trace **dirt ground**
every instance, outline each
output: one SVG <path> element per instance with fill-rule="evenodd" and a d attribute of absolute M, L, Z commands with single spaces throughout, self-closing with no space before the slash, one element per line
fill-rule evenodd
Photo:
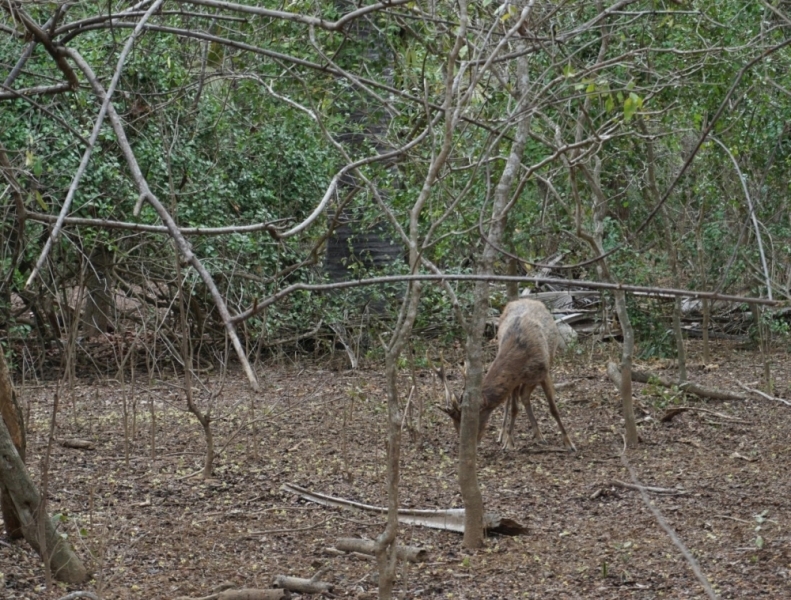
<path fill-rule="evenodd" d="M 212 480 L 191 476 L 201 468 L 205 445 L 201 428 L 185 410 L 180 380 L 127 381 L 129 458 L 124 443 L 123 390 L 119 382 L 79 382 L 73 393 L 62 389 L 56 441 L 80 438 L 96 444 L 92 451 L 53 446 L 48 491 L 49 512 L 61 515 L 61 528 L 92 567 L 96 579 L 82 587 L 108 599 L 171 599 L 178 596 L 207 596 L 218 584 L 266 588 L 278 573 L 307 577 L 325 565 L 336 598 L 376 598 L 375 561 L 357 556 L 336 556 L 325 551 L 340 537 L 375 537 L 382 529 L 381 517 L 319 506 L 280 490 L 289 481 L 319 492 L 371 504 L 385 504 L 385 400 L 382 368 L 334 372 L 324 363 L 265 364 L 262 394 L 252 394 L 240 372 L 228 378 L 216 399 L 214 433 L 219 454 Z M 623 425 L 615 388 L 605 377 L 607 354 L 618 350 L 606 346 L 562 358 L 554 371 L 555 381 L 570 383 L 559 392 L 561 414 L 579 452 L 559 453 L 561 439 L 539 391 L 533 403 L 549 448 L 535 446 L 524 412 L 517 421 L 517 450 L 504 454 L 496 443 L 500 412 L 494 414 L 479 453 L 479 476 L 487 509 L 515 519 L 529 527 L 525 536 L 490 536 L 480 552 L 464 551 L 458 534 L 404 525 L 399 529 L 402 541 L 428 549 L 427 562 L 400 566 L 397 590 L 400 598 L 673 599 L 706 597 L 687 562 L 636 491 L 617 484 L 634 482 L 621 457 Z M 673 494 L 649 493 L 654 505 L 697 561 L 720 598 L 791 598 L 791 406 L 752 395 L 746 400 L 726 402 L 677 397 L 669 390 L 635 384 L 642 444 L 626 456 L 641 484 L 679 491 Z M 403 435 L 402 506 L 431 509 L 461 507 L 456 474 L 457 437 L 447 417 L 433 408 L 444 399 L 430 369 L 417 369 L 418 397 L 425 402 L 422 437 Z M 46 589 L 41 562 L 26 543 L 0 540 L 0 597 L 7 599 L 55 599 L 78 587 Z M 692 342 L 689 378 L 696 382 L 741 393 L 740 383 L 757 387 L 762 371 L 759 354 L 720 343 L 705 369 Z M 29 382 L 19 390 L 29 416 L 29 466 L 39 480 L 56 386 Z M 791 399 L 791 376 L 785 351 L 773 355 L 774 395 Z M 667 408 L 678 404 L 704 409 L 681 413 L 668 423 L 659 422 Z M 657 361 L 639 365 L 673 378 L 673 367 Z M 197 398 L 206 407 L 207 388 L 196 383 Z M 207 389 L 219 390 L 218 374 L 212 373 Z"/>

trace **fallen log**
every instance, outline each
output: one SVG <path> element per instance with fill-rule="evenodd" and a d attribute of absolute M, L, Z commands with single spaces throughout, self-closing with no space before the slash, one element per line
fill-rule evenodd
<path fill-rule="evenodd" d="M 264 589 L 243 588 L 239 589 L 228 589 L 202 597 L 190 597 L 184 596 L 175 598 L 174 600 L 287 600 L 291 598 L 290 592 L 285 589 Z"/>
<path fill-rule="evenodd" d="M 666 410 L 665 414 L 660 419 L 661 422 L 670 422 L 676 415 L 686 412 L 696 412 L 704 414 L 709 414 L 724 420 L 729 423 L 748 424 L 751 422 L 718 412 L 698 407 L 684 406 L 676 406 Z"/>
<path fill-rule="evenodd" d="M 321 581 L 313 578 L 308 579 L 283 575 L 278 575 L 274 581 L 274 585 L 290 591 L 309 594 L 318 594 L 331 592 L 333 587 L 330 583 Z"/>
<path fill-rule="evenodd" d="M 70 439 L 64 439 L 59 442 L 62 447 L 76 449 L 89 450 L 93 450 L 95 446 L 93 442 L 86 440 L 74 438 Z"/>
<path fill-rule="evenodd" d="M 464 509 L 421 510 L 417 509 L 399 509 L 398 514 L 399 523 L 411 525 L 418 525 L 436 529 L 464 533 Z M 295 484 L 285 483 L 281 489 L 296 494 L 305 499 L 326 506 L 345 509 L 354 509 L 365 512 L 377 514 L 387 514 L 387 509 L 383 507 L 378 507 L 314 492 Z M 484 513 L 484 529 L 489 533 L 498 533 L 504 535 L 520 535 L 527 532 L 527 527 L 512 519 L 500 516 L 493 513 Z"/>
<path fill-rule="evenodd" d="M 641 383 L 649 383 L 658 385 L 669 388 L 677 387 L 681 391 L 705 398 L 719 400 L 746 400 L 745 396 L 741 394 L 717 389 L 704 386 L 688 381 L 680 384 L 676 381 L 671 380 L 649 372 L 633 369 L 631 373 L 632 380 Z M 621 377 L 619 368 L 614 362 L 609 362 L 607 368 L 608 376 L 618 388 L 620 386 Z"/>
<path fill-rule="evenodd" d="M 339 538 L 336 543 L 336 549 L 346 552 L 356 552 L 372 556 L 375 556 L 376 544 L 374 540 L 355 538 Z M 396 550 L 398 559 L 410 562 L 422 562 L 426 560 L 427 556 L 427 551 L 423 548 L 412 546 L 408 546 L 398 545 Z"/>
<path fill-rule="evenodd" d="M 689 493 L 685 490 L 676 488 L 666 488 L 633 484 L 615 480 L 611 485 L 625 489 L 629 489 L 667 495 L 685 495 Z"/>

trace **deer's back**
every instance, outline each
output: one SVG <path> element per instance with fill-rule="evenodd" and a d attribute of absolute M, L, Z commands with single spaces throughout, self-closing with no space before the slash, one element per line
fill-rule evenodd
<path fill-rule="evenodd" d="M 509 344 L 516 343 L 518 348 L 532 346 L 531 342 L 538 344 L 545 344 L 549 362 L 551 366 L 559 341 L 559 333 L 554 319 L 552 315 L 542 302 L 529 299 L 520 299 L 507 304 L 501 316 L 498 328 L 498 348 L 503 348 L 503 344 Z"/>
<path fill-rule="evenodd" d="M 549 374 L 559 339 L 559 335 L 553 316 L 540 301 L 524 299 L 509 303 L 502 313 L 498 330 L 498 353 L 486 376 L 484 383 L 484 393 L 495 397 L 500 397 L 522 383 L 537 384 Z"/>

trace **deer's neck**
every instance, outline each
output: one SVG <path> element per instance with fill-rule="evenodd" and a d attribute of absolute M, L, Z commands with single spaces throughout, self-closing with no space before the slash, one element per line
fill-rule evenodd
<path fill-rule="evenodd" d="M 481 410 L 492 410 L 501 404 L 506 400 L 509 390 L 507 384 L 502 378 L 492 374 L 491 368 L 484 378 L 482 392 L 483 402 Z"/>

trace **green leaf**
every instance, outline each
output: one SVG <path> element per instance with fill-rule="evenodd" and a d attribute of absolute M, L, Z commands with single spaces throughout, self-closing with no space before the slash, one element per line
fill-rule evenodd
<path fill-rule="evenodd" d="M 636 110 L 636 106 L 634 102 L 631 97 L 627 97 L 623 104 L 624 121 L 628 123 L 633 116 Z"/>
<path fill-rule="evenodd" d="M 42 195 L 41 194 L 37 189 L 35 192 L 35 199 L 37 203 L 42 210 L 46 212 L 48 212 L 49 209 L 47 204 L 44 200 Z"/>

